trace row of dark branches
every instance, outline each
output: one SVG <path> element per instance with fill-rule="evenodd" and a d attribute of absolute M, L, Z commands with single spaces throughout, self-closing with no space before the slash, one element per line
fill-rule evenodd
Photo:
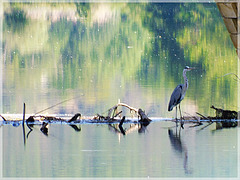
<path fill-rule="evenodd" d="M 117 104 L 107 110 L 107 115 L 96 114 L 96 115 L 88 119 L 87 123 L 106 123 L 110 125 L 114 125 L 115 131 L 117 126 L 118 131 L 124 135 L 126 134 L 126 130 L 124 130 L 123 125 L 124 123 L 128 123 L 141 124 L 140 129 L 145 127 L 150 124 L 152 120 L 146 115 L 145 111 L 140 108 L 136 108 L 124 103 L 118 102 Z M 74 116 L 67 120 L 62 118 L 52 116 L 36 115 L 29 116 L 26 120 L 25 117 L 26 106 L 24 102 L 23 109 L 23 116 L 22 125 L 26 124 L 29 129 L 29 134 L 32 130 L 33 125 L 37 124 L 41 126 L 40 130 L 46 135 L 48 134 L 48 127 L 49 123 L 53 123 L 58 122 L 65 123 L 72 127 L 76 131 L 81 131 L 81 128 L 76 125 L 83 123 L 84 119 L 81 113 L 76 113 Z M 190 116 L 192 115 L 182 117 L 185 121 L 195 123 L 197 124 L 195 126 L 203 125 L 202 121 L 210 123 L 209 125 L 216 121 L 220 122 L 221 126 L 219 127 L 235 127 L 238 125 L 238 121 L 236 121 L 240 116 L 240 112 L 228 110 L 221 109 L 216 107 L 212 105 L 211 108 L 215 110 L 215 116 L 213 117 L 204 115 L 196 112 L 197 116 Z M 137 117 L 137 120 L 133 121 L 126 118 L 123 114 L 122 108 L 128 109 L 133 116 Z M 0 115 L 5 124 L 12 123 L 14 120 L 7 120 L 4 116 Z M 177 118 L 172 120 L 178 122 Z"/>

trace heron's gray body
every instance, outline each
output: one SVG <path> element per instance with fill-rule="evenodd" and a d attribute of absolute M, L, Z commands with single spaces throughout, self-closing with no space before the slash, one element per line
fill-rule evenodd
<path fill-rule="evenodd" d="M 180 103 L 183 99 L 185 95 L 185 92 L 183 95 L 183 89 L 184 87 L 183 86 L 185 85 L 181 84 L 177 86 L 174 90 L 171 96 L 168 108 L 168 111 L 172 111 L 172 109 Z"/>
<path fill-rule="evenodd" d="M 169 102 L 168 111 L 172 111 L 173 108 L 179 104 L 183 100 L 185 95 L 188 88 L 188 80 L 186 74 L 186 72 L 191 70 L 193 68 L 188 68 L 190 67 L 186 66 L 183 71 L 184 83 L 185 84 L 179 84 L 174 90 L 172 94 Z"/>

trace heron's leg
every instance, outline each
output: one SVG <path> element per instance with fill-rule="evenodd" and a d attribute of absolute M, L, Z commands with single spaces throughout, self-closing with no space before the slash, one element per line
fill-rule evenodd
<path fill-rule="evenodd" d="M 176 122 L 177 120 L 177 105 L 176 107 Z"/>
<path fill-rule="evenodd" d="M 176 128 L 177 126 L 178 121 L 177 118 L 177 105 L 176 107 Z"/>
<path fill-rule="evenodd" d="M 180 115 L 180 119 L 182 119 L 182 116 L 180 107 L 180 103 L 179 102 L 179 107 Z"/>
<path fill-rule="evenodd" d="M 180 102 L 179 105 L 180 117 L 181 126 L 184 130 L 183 124 L 184 126 L 184 121 L 182 121 L 183 117 L 182 116 L 180 106 Z"/>

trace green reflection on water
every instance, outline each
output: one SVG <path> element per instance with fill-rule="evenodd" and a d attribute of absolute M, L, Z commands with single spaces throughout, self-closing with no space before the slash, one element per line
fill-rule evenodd
<path fill-rule="evenodd" d="M 237 110 L 237 82 L 232 76 L 220 77 L 227 73 L 237 73 L 237 56 L 227 31 L 215 4 L 185 4 L 171 3 L 153 4 L 149 3 L 133 4 L 120 3 L 116 4 L 75 4 L 71 3 L 59 4 L 10 4 L 4 3 L 4 11 L 3 30 L 4 66 L 3 113 L 21 113 L 23 101 L 27 104 L 27 113 L 34 113 L 68 98 L 76 97 L 76 99 L 48 111 L 48 113 L 75 113 L 79 111 L 85 115 L 92 115 L 103 112 L 116 103 L 118 99 L 133 106 L 143 108 L 151 116 L 172 117 L 175 113 L 167 111 L 167 106 L 171 93 L 177 84 L 182 83 L 182 71 L 185 65 L 194 66 L 197 70 L 187 73 L 190 85 L 185 99 L 182 104 L 183 111 L 192 114 L 197 111 L 209 115 L 213 113 L 209 107 L 213 104 L 217 107 L 233 109 Z"/>

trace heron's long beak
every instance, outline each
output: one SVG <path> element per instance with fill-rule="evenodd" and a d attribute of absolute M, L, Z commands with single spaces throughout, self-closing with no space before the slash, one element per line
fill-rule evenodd
<path fill-rule="evenodd" d="M 195 67 L 191 67 L 189 68 L 190 70 L 197 69 Z"/>

